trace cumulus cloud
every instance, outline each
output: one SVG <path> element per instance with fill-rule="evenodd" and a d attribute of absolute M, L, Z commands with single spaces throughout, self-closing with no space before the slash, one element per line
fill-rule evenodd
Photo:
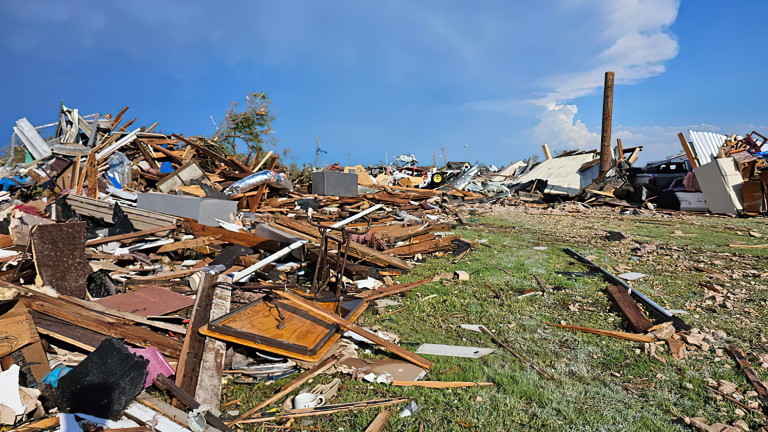
<path fill-rule="evenodd" d="M 575 119 L 578 109 L 576 105 L 564 105 L 549 103 L 545 112 L 539 115 L 540 121 L 538 125 L 534 127 L 533 132 L 534 139 L 542 143 L 548 144 L 553 150 L 574 149 L 588 149 L 595 148 L 595 145 L 599 143 L 600 138 L 598 134 L 589 131 L 586 125 L 581 121 Z"/>
<path fill-rule="evenodd" d="M 593 4 L 602 15 L 599 27 L 605 28 L 601 36 L 609 45 L 596 56 L 593 67 L 580 72 L 550 76 L 542 80 L 542 86 L 550 89 L 545 96 L 532 100 L 534 104 L 542 106 L 546 109 L 540 116 L 541 122 L 533 129 L 536 139 L 549 142 L 565 148 L 595 148 L 599 143 L 598 134 L 589 131 L 584 123 L 576 119 L 577 107 L 564 102 L 591 94 L 602 88 L 604 72 L 610 70 L 616 72 L 616 84 L 633 84 L 665 72 L 664 63 L 677 56 L 679 48 L 675 35 L 669 31 L 669 26 L 676 20 L 680 0 L 568 0 L 567 5 L 573 7 Z"/>

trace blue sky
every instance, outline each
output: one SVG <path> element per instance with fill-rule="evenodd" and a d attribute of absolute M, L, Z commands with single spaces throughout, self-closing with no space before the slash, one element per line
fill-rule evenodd
<path fill-rule="evenodd" d="M 0 130 L 10 137 L 14 120 L 26 116 L 34 125 L 56 121 L 59 100 L 84 112 L 116 113 L 125 104 L 142 125 L 157 121 L 162 132 L 210 135 L 214 130 L 210 117 L 220 122 L 231 101 L 243 101 L 247 92 L 266 91 L 273 100 L 278 147 L 291 147 L 297 163 L 313 161 L 315 136 L 329 153 L 321 156 L 321 162 L 362 163 L 373 163 L 399 153 L 413 153 L 426 164 L 445 147 L 448 160 L 470 159 L 500 165 L 538 153 L 545 142 L 557 151 L 570 148 L 591 149 L 599 147 L 603 71 L 616 70 L 613 136 L 628 146 L 644 145 L 643 161 L 658 159 L 681 151 L 675 133 L 692 129 L 744 134 L 754 129 L 766 133 L 765 36 L 754 19 L 768 14 L 768 3 L 756 1 L 676 0 L 551 0 L 539 2 L 502 0 L 474 1 L 453 0 L 391 1 L 330 0 L 240 1 L 25 1 L 0 2 L 0 53 L 5 60 L 0 87 Z"/>

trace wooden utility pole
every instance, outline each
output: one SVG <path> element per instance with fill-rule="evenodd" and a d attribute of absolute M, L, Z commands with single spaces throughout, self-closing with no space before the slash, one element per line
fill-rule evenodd
<path fill-rule="evenodd" d="M 611 140 L 612 118 L 613 95 L 614 83 L 614 71 L 609 71 L 605 73 L 604 92 L 603 107 L 602 128 L 600 154 L 600 176 L 604 176 L 611 168 Z"/>

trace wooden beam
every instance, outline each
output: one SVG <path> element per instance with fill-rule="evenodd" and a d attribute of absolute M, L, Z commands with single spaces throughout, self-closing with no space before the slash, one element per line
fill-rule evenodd
<path fill-rule="evenodd" d="M 550 326 L 571 329 L 594 334 L 612 337 L 627 340 L 639 342 L 650 343 L 654 342 L 657 340 L 654 336 L 617 331 L 604 330 L 585 327 L 550 323 L 544 323 Z"/>
<path fill-rule="evenodd" d="M 200 237 L 216 237 L 218 240 L 247 247 L 256 248 L 273 252 L 280 250 L 286 244 L 276 241 L 260 237 L 248 232 L 237 232 L 231 231 L 221 228 L 204 225 L 195 222 L 187 221 L 182 224 L 182 228 L 185 232 L 189 232 Z"/>
<path fill-rule="evenodd" d="M 409 291 L 433 280 L 430 278 L 414 282 L 396 285 L 379 289 L 366 291 L 356 294 L 357 297 L 362 298 L 366 301 L 370 302 L 376 299 L 392 295 L 403 292 Z"/>
<path fill-rule="evenodd" d="M 387 349 L 391 352 L 423 368 L 428 369 L 432 366 L 432 362 L 389 341 L 382 338 L 347 320 L 335 314 L 320 308 L 296 294 L 286 291 L 272 291 L 276 294 L 297 303 L 302 309 L 312 312 L 318 316 L 340 326 L 345 329 L 353 332 Z"/>
<path fill-rule="evenodd" d="M 760 397 L 764 404 L 768 403 L 768 389 L 764 383 L 759 378 L 744 354 L 741 350 L 732 345 L 729 346 L 729 350 L 740 367 L 747 377 L 748 380 Z"/>
<path fill-rule="evenodd" d="M 188 328 L 181 351 L 176 372 L 175 384 L 189 395 L 194 394 L 201 371 L 200 366 L 203 354 L 204 344 L 206 337 L 198 332 L 199 328 L 208 324 L 213 303 L 213 298 L 215 290 L 214 285 L 217 279 L 216 275 L 204 273 L 203 279 L 196 295 Z M 174 405 L 179 409 L 178 400 Z"/>
<path fill-rule="evenodd" d="M 624 152 L 621 139 L 618 139 L 617 137 L 617 159 L 624 159 Z"/>
<path fill-rule="evenodd" d="M 653 325 L 649 319 L 645 315 L 642 310 L 625 288 L 615 285 L 609 285 L 607 290 L 611 297 L 617 305 L 621 312 L 628 322 L 632 331 L 638 333 L 646 333 Z"/>
<path fill-rule="evenodd" d="M 215 409 L 220 409 L 222 386 L 222 379 L 227 347 L 225 342 L 211 338 L 205 337 L 200 367 L 201 373 L 197 381 L 197 386 L 194 393 L 195 399 L 201 403 L 211 406 Z M 229 312 L 232 292 L 230 288 L 215 286 L 209 321 L 215 320 Z"/>
<path fill-rule="evenodd" d="M 696 168 L 699 167 L 699 160 L 695 155 L 691 146 L 685 137 L 683 133 L 678 133 L 678 137 L 683 148 L 690 162 L 692 168 Z"/>
<path fill-rule="evenodd" d="M 88 156 L 86 160 L 85 166 L 88 190 L 87 197 L 97 199 L 99 194 L 98 185 L 98 172 L 96 166 L 96 156 L 95 151 L 91 151 Z"/>
<path fill-rule="evenodd" d="M 143 237 L 153 234 L 165 231 L 171 231 L 177 228 L 175 225 L 170 225 L 151 229 L 124 234 L 100 238 L 93 239 L 86 241 L 85 246 L 92 246 L 111 242 L 115 241 L 119 241 Z"/>
<path fill-rule="evenodd" d="M 392 410 L 383 410 L 378 414 L 365 430 L 364 432 L 382 432 L 392 414 Z"/>
<path fill-rule="evenodd" d="M 480 386 L 493 386 L 494 384 L 490 382 L 454 382 L 432 381 L 409 381 L 395 380 L 390 384 L 394 386 L 409 387 L 443 388 L 456 388 Z"/>

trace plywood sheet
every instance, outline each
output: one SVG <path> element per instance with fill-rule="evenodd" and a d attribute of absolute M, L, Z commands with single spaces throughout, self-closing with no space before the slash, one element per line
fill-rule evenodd
<path fill-rule="evenodd" d="M 96 300 L 97 303 L 120 311 L 133 313 L 142 316 L 153 316 L 164 315 L 192 306 L 194 302 L 193 298 L 177 293 L 168 289 L 155 286 L 146 286 L 133 291 L 103 298 Z"/>

